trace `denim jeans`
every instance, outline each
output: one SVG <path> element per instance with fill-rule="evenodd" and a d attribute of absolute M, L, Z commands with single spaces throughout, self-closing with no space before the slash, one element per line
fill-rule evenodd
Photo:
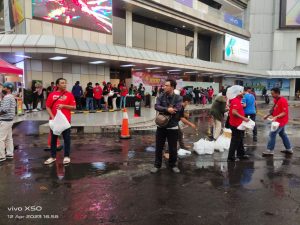
<path fill-rule="evenodd" d="M 126 108 L 126 96 L 121 96 L 120 103 L 120 108 L 122 108 L 122 102 L 123 104 L 123 108 Z"/>
<path fill-rule="evenodd" d="M 62 132 L 62 134 L 64 141 L 64 155 L 65 157 L 69 157 L 70 155 L 70 150 L 71 140 L 70 133 L 71 135 L 71 130 L 70 128 Z M 51 133 L 51 156 L 52 158 L 56 158 L 57 146 L 57 140 L 58 136 L 53 134 L 52 130 Z"/>
<path fill-rule="evenodd" d="M 267 147 L 267 149 L 273 151 L 275 147 L 277 133 L 280 136 L 286 149 L 286 150 L 290 150 L 292 148 L 291 145 L 290 141 L 285 131 L 285 126 L 281 127 L 279 127 L 276 131 L 272 132 L 272 130 L 269 135 L 269 139 Z"/>
<path fill-rule="evenodd" d="M 89 110 L 94 110 L 93 103 L 93 98 L 89 97 L 87 97 L 86 100 L 86 109 Z"/>
<path fill-rule="evenodd" d="M 100 110 L 101 108 L 101 99 L 94 99 L 94 109 L 96 109 Z"/>

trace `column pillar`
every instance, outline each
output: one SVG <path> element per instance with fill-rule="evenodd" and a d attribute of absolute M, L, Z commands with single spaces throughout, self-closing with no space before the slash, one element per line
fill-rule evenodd
<path fill-rule="evenodd" d="M 295 91 L 296 85 L 296 79 L 294 78 L 295 79 L 290 79 L 290 95 L 289 93 L 290 98 L 288 99 L 293 100 L 294 100 L 295 94 L 296 89 Z"/>
<path fill-rule="evenodd" d="M 193 54 L 194 52 L 193 57 L 195 59 L 197 59 L 198 53 L 198 33 L 196 30 L 194 33 L 194 43 Z"/>
<path fill-rule="evenodd" d="M 132 12 L 130 11 L 126 11 L 126 47 L 132 47 Z"/>

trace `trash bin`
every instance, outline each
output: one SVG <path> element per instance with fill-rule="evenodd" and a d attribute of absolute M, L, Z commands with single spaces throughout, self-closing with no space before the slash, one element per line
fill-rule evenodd
<path fill-rule="evenodd" d="M 140 117 L 141 115 L 141 99 L 137 98 L 135 98 L 134 111 L 134 117 Z"/>

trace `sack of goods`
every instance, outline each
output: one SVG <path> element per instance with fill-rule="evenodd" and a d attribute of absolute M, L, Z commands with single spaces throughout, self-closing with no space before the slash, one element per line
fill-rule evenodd
<path fill-rule="evenodd" d="M 278 122 L 274 121 L 271 123 L 271 131 L 274 132 L 278 129 L 280 124 Z"/>
<path fill-rule="evenodd" d="M 57 110 L 57 113 L 54 119 L 53 120 L 49 120 L 49 124 L 50 128 L 53 132 L 54 135 L 61 135 L 62 132 L 71 127 L 71 125 L 65 116 L 61 111 L 62 110 Z"/>
<path fill-rule="evenodd" d="M 213 154 L 214 152 L 214 142 L 209 141 L 205 139 L 200 139 L 198 142 L 194 143 L 194 149 L 196 153 L 200 155 L 209 154 Z"/>
<path fill-rule="evenodd" d="M 245 129 L 253 130 L 255 126 L 255 122 L 254 121 L 250 119 L 248 122 L 243 121 L 239 126 L 237 129 L 240 130 L 247 130 Z"/>
<path fill-rule="evenodd" d="M 230 145 L 231 141 L 231 134 L 229 138 L 225 133 L 224 131 L 223 134 L 220 136 L 218 138 L 215 142 L 215 146 L 214 148 L 220 152 L 224 152 L 225 150 L 229 150 Z"/>
<path fill-rule="evenodd" d="M 183 149 L 179 149 L 177 153 L 178 155 L 178 157 L 182 157 L 189 156 L 191 155 L 191 151 L 190 151 Z"/>

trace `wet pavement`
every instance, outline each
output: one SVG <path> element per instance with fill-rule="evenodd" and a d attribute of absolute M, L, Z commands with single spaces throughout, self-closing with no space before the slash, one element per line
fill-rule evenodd
<path fill-rule="evenodd" d="M 279 151 L 284 148 L 279 137 L 277 141 L 275 154 L 273 158 L 266 159 L 260 156 L 266 145 L 269 125 L 258 118 L 258 144 L 253 143 L 251 134 L 246 135 L 247 153 L 251 155 L 251 160 L 227 164 L 226 160 L 227 152 L 203 156 L 193 155 L 179 160 L 180 175 L 174 174 L 164 166 L 160 173 L 152 175 L 149 171 L 153 164 L 154 153 L 150 147 L 154 145 L 155 138 L 153 133 L 142 135 L 134 135 L 131 140 L 119 140 L 118 135 L 82 134 L 72 134 L 72 163 L 68 166 L 62 166 L 62 152 L 59 153 L 57 163 L 50 166 L 44 166 L 43 162 L 50 154 L 43 150 L 47 141 L 47 135 L 38 135 L 38 122 L 25 121 L 14 128 L 14 143 L 19 147 L 15 151 L 15 159 L 0 164 L 0 224 L 68 224 L 117 224 L 182 225 L 186 224 L 221 225 L 251 225 L 256 224 L 271 225 L 300 225 L 300 146 L 298 117 L 300 109 L 295 106 L 292 110 L 292 121 L 287 130 L 294 147 L 294 156 L 287 157 Z M 190 145 L 206 134 L 209 122 L 206 112 L 191 117 L 199 126 L 198 134 L 188 128 L 184 130 L 186 143 Z M 260 114 L 264 113 L 267 108 L 261 107 Z"/>

